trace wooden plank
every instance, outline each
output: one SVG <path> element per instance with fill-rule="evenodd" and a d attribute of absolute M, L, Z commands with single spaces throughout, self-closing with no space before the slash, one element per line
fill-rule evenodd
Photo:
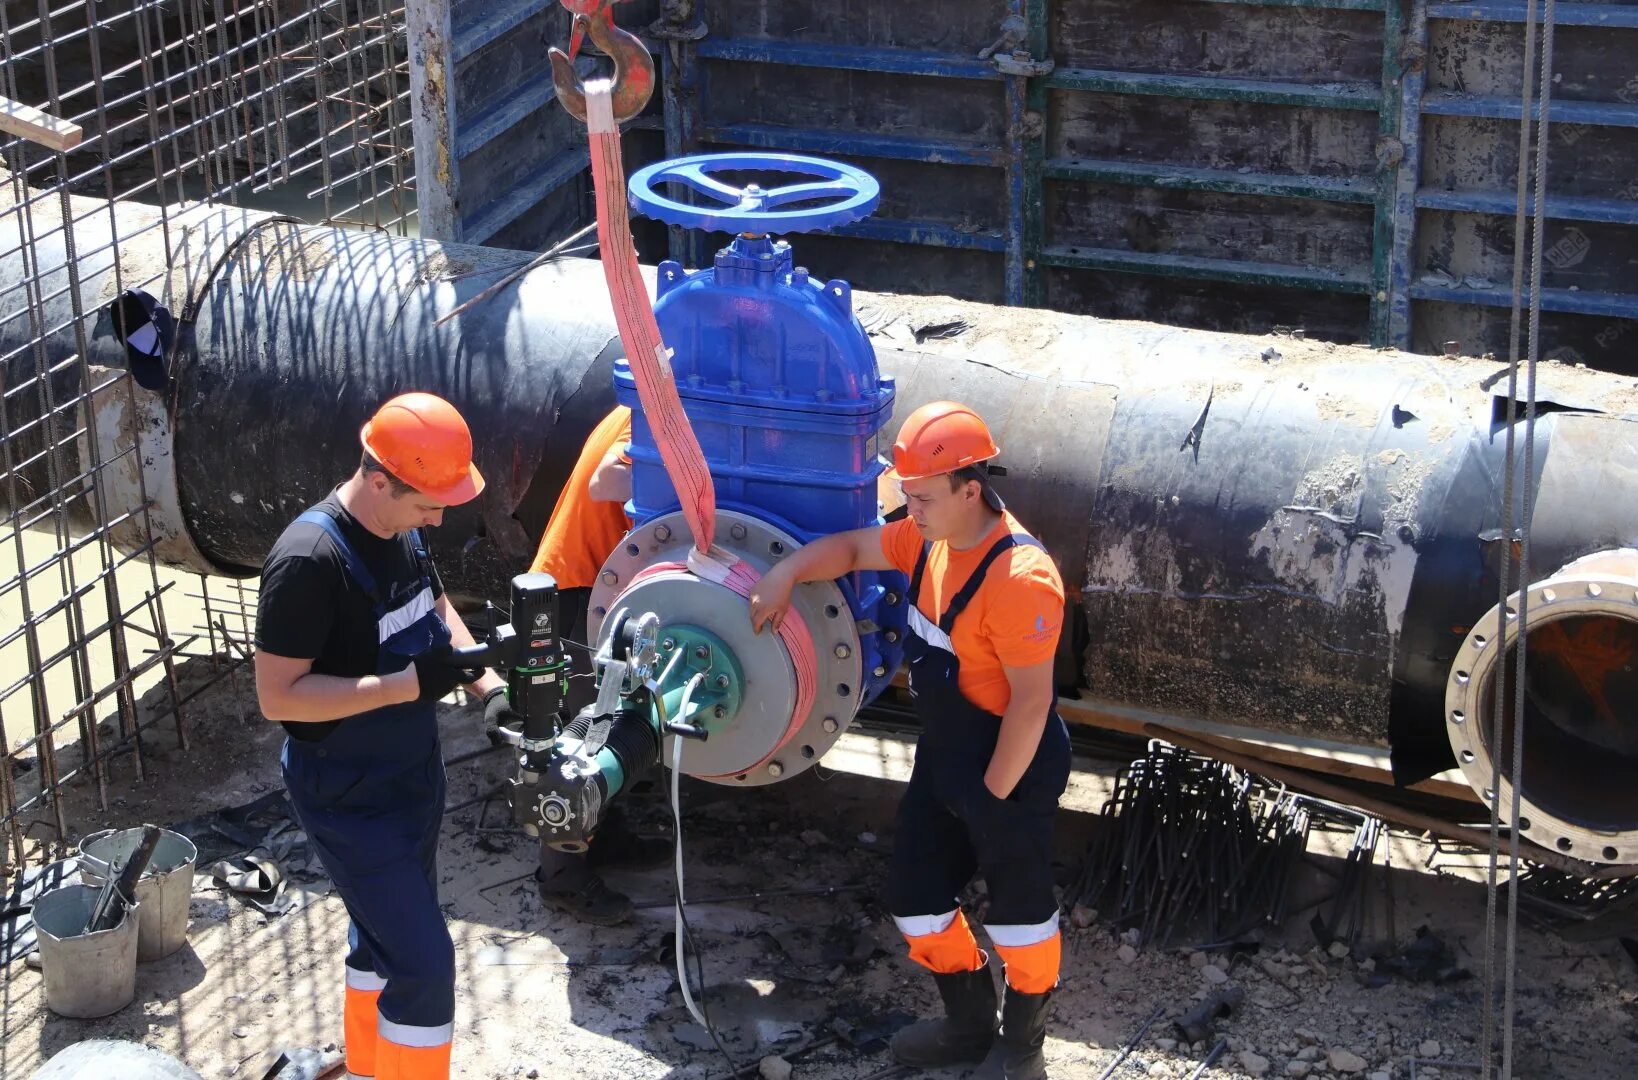
<path fill-rule="evenodd" d="M 83 130 L 79 125 L 53 116 L 31 106 L 0 96 L 0 130 L 56 151 L 67 151 L 79 145 L 83 137 Z"/>
<path fill-rule="evenodd" d="M 1328 740 L 1159 714 L 1109 703 L 1059 697 L 1056 707 L 1066 723 L 1147 737 L 1158 724 L 1182 732 L 1225 751 L 1235 751 L 1271 763 L 1389 787 L 1395 786 L 1388 751 Z M 1409 786 L 1408 790 L 1484 805 L 1458 769 L 1454 769 Z M 892 686 L 907 689 L 909 681 L 902 667 L 894 676 Z M 900 502 L 895 483 L 891 494 Z M 879 484 L 882 495 L 890 494 Z"/>
<path fill-rule="evenodd" d="M 1394 784 L 1389 756 L 1386 751 L 1282 733 L 1242 728 L 1165 716 L 1164 723 L 1169 729 L 1184 731 L 1192 737 L 1226 751 L 1238 750 L 1248 756 L 1277 765 L 1293 767 L 1390 787 Z M 1158 718 L 1138 711 L 1099 706 L 1091 703 L 1061 699 L 1057 702 L 1060 714 L 1068 722 L 1146 736 L 1151 734 Z M 1483 805 L 1459 771 L 1453 770 L 1408 786 L 1410 790 Z"/>

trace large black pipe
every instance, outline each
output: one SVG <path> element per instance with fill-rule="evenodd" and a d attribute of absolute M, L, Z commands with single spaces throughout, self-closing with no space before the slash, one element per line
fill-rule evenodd
<path fill-rule="evenodd" d="M 1392 747 L 1400 780 L 1414 780 L 1451 764 L 1441 712 L 1451 661 L 1468 630 L 1493 604 L 1507 546 L 1499 536 L 1505 430 L 1491 361 L 1442 359 L 910 298 L 860 296 L 874 323 L 967 320 L 965 336 L 915 347 L 878 346 L 882 370 L 899 378 L 899 413 L 941 396 L 975 403 L 998 430 L 1012 507 L 1041 534 L 1080 601 L 1071 672 L 1094 697 L 1134 710 Z M 600 267 L 578 259 L 549 263 L 440 326 L 437 321 L 533 256 L 307 226 L 232 211 L 195 226 L 172 251 L 168 303 L 185 318 L 169 397 L 144 398 L 149 446 L 174 450 L 172 513 L 181 531 L 166 558 L 252 574 L 280 529 L 356 464 L 358 425 L 384 396 L 413 387 L 447 395 L 471 421 L 489 489 L 476 505 L 450 514 L 434 540 L 452 588 L 493 597 L 527 560 L 585 433 L 612 403 L 608 366 L 618 349 Z M 1534 566 L 1545 573 L 1580 555 L 1638 541 L 1638 510 L 1629 498 L 1638 449 L 1627 387 L 1612 375 L 1554 368 L 1543 391 L 1550 411 L 1536 428 Z M 18 291 L 0 296 L 0 344 L 10 353 L 29 339 Z M 111 297 L 110 267 L 82 266 L 82 292 L 91 308 Z M 140 239 L 121 248 L 128 280 L 166 255 Z M 154 212 L 124 205 L 87 219 L 134 231 Z M 72 339 L 60 334 L 47 344 L 54 358 L 72 354 Z M 92 356 L 109 362 L 119 351 L 100 337 Z M 12 401 L 7 417 L 15 426 L 29 407 Z M 42 263 L 62 262 L 61 249 L 44 245 Z"/>

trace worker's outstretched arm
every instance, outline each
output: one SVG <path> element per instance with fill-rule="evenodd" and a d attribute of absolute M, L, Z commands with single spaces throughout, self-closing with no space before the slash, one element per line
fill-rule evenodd
<path fill-rule="evenodd" d="M 760 633 L 764 626 L 777 630 L 789 607 L 794 586 L 806 582 L 832 580 L 860 570 L 886 570 L 894 568 L 882 550 L 880 526 L 825 536 L 799 549 L 771 568 L 753 590 L 750 598 L 751 618 L 754 631 Z"/>
<path fill-rule="evenodd" d="M 419 688 L 414 667 L 386 676 L 374 675 L 352 678 L 324 675 L 311 672 L 313 660 L 284 657 L 258 649 L 253 657 L 259 709 L 269 720 L 294 723 L 332 721 L 375 709 L 416 700 Z"/>
<path fill-rule="evenodd" d="M 1010 795 L 1034 757 L 1056 696 L 1053 674 L 1054 661 L 1050 658 L 1040 663 L 1023 667 L 1003 666 L 1012 694 L 1003 714 L 997 743 L 984 777 L 986 786 L 996 798 L 1005 799 Z"/>

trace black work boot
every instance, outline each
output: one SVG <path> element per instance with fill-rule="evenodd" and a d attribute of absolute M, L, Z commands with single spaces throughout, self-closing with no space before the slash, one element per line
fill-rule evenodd
<path fill-rule="evenodd" d="M 662 837 L 642 836 L 631 829 L 623 813 L 612 812 L 607 815 L 590 844 L 587 865 L 595 869 L 609 868 L 647 869 L 665 865 L 675 855 L 671 840 Z"/>
<path fill-rule="evenodd" d="M 1048 1007 L 1053 991 L 1037 994 L 1025 994 L 1007 986 L 1003 994 L 1000 1029 L 988 1054 L 974 1074 L 980 1080 L 1046 1080 L 1043 1050 Z"/>
<path fill-rule="evenodd" d="M 541 901 L 549 908 L 566 912 L 587 923 L 602 926 L 612 926 L 627 922 L 633 915 L 633 906 L 629 897 L 609 887 L 600 876 L 589 868 L 586 857 L 552 851 L 543 846 L 540 868 L 536 871 L 535 878 Z"/>
<path fill-rule="evenodd" d="M 928 1069 L 981 1062 L 991 1048 L 996 1029 L 996 991 L 988 966 L 969 972 L 933 975 L 945 1007 L 946 1016 L 932 1020 L 920 1021 L 898 1031 L 890 1041 L 891 1054 L 899 1064 L 913 1068 Z"/>

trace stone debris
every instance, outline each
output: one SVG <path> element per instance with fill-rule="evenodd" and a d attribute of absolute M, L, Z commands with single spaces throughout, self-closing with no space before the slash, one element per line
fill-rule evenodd
<path fill-rule="evenodd" d="M 1268 1059 L 1250 1051 L 1241 1051 L 1238 1056 L 1241 1067 L 1252 1076 L 1256 1077 L 1265 1075 L 1268 1071 L 1270 1063 Z"/>
<path fill-rule="evenodd" d="M 1351 1050 L 1344 1048 L 1333 1048 L 1328 1051 L 1327 1059 L 1331 1069 L 1344 1074 L 1354 1074 L 1362 1072 L 1367 1068 L 1368 1064 L 1367 1060 Z"/>

